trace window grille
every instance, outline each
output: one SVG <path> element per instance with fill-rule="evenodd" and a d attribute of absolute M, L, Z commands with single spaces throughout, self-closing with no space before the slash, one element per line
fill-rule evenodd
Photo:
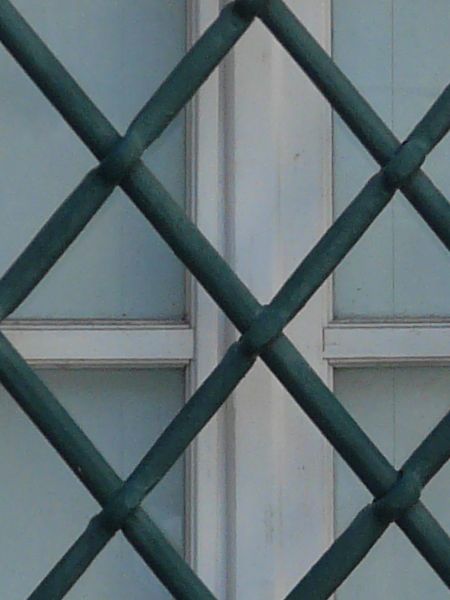
<path fill-rule="evenodd" d="M 228 4 L 134 119 L 123 138 L 118 133 L 8 0 L 0 0 L 0 39 L 6 47 L 100 162 L 80 182 L 0 280 L 0 319 L 6 318 L 28 295 L 93 217 L 118 184 L 240 331 L 241 335 L 126 480 L 122 481 L 31 368 L 1 333 L 0 338 L 0 381 L 103 508 L 31 595 L 32 600 L 62 599 L 119 529 L 176 599 L 213 600 L 214 596 L 174 549 L 140 505 L 260 357 L 375 497 L 288 595 L 288 599 L 318 600 L 328 598 L 352 571 L 393 521 L 397 524 L 448 587 L 450 583 L 450 538 L 420 500 L 422 489 L 450 457 L 450 413 L 437 425 L 397 472 L 284 335 L 282 331 L 347 254 L 399 188 L 448 249 L 450 241 L 450 204 L 421 169 L 425 158 L 450 129 L 450 86 L 446 88 L 404 142 L 400 142 L 281 0 L 237 0 Z M 381 169 L 369 180 L 350 205 L 323 236 L 267 306 L 262 307 L 140 159 L 145 149 L 158 137 L 245 32 L 257 16 L 293 57 L 379 164 Z"/>

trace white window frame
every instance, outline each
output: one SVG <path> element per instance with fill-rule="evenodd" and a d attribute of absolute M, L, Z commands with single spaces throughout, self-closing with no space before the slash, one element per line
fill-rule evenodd
<path fill-rule="evenodd" d="M 427 366 L 444 366 L 450 364 L 450 322 L 446 321 L 420 320 L 415 321 L 403 320 L 405 321 L 368 323 L 360 322 L 333 321 L 324 330 L 324 356 L 334 368 L 374 366 L 414 366 L 418 365 Z"/>
<path fill-rule="evenodd" d="M 197 437 L 189 449 L 187 518 L 188 526 L 188 560 L 193 568 L 215 595 L 225 599 L 227 592 L 226 555 L 226 466 L 225 428 L 223 411 L 219 411 Z M 190 108 L 189 124 L 190 128 L 191 217 L 203 233 L 219 252 L 224 254 L 225 241 L 224 214 L 223 147 L 222 92 L 224 67 L 222 63 L 212 74 L 196 94 Z M 211 372 L 220 360 L 223 352 L 223 317 L 217 305 L 194 279 L 190 276 L 191 322 L 194 338 L 194 351 L 189 367 L 188 397 Z M 188 0 L 189 20 L 189 44 L 194 43 L 217 17 L 221 7 L 221 0 Z"/>

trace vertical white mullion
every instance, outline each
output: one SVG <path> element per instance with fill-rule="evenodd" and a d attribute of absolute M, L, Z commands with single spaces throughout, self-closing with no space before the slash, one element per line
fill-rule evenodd
<path fill-rule="evenodd" d="M 232 107 L 227 125 L 229 132 L 227 187 L 232 204 L 233 252 L 231 259 L 237 271 L 261 302 L 267 302 L 329 224 L 331 122 L 328 106 L 261 23 L 255 23 L 235 50 L 233 65 Z M 233 396 L 233 470 L 234 486 L 230 508 L 230 524 L 234 533 L 232 543 L 233 567 L 230 571 L 230 598 L 268 600 L 284 596 L 325 549 L 332 538 L 332 484 L 331 452 L 326 442 L 263 365 L 258 363 Z M 329 382 L 329 370 L 322 358 L 322 329 L 328 317 L 328 289 L 325 285 L 289 328 L 289 335 L 320 375 Z M 329 2 L 293 0 L 290 5 L 323 45 L 329 46 Z"/>
<path fill-rule="evenodd" d="M 287 56 L 284 63 L 282 126 L 280 153 L 280 175 L 283 216 L 281 236 L 284 243 L 285 277 L 287 277 L 331 224 L 332 217 L 331 180 L 332 138 L 331 111 L 327 103 L 296 65 Z M 323 436 L 293 402 L 285 402 L 285 412 L 283 416 L 284 447 L 279 471 L 282 475 L 281 494 L 283 499 L 282 540 L 283 585 L 285 591 L 290 590 L 324 552 L 333 539 L 333 456 L 331 447 Z M 300 312 L 287 331 L 296 346 L 327 385 L 332 386 L 332 370 L 323 358 L 323 329 L 332 314 L 332 285 L 329 279 Z M 290 7 L 324 48 L 329 50 L 331 43 L 331 0 L 290 0 Z"/>
<path fill-rule="evenodd" d="M 219 413 L 204 429 L 192 445 L 190 473 L 190 488 L 188 514 L 190 524 L 189 547 L 190 561 L 195 570 L 217 597 L 221 599 L 226 597 L 225 585 L 226 571 L 225 515 L 225 463 L 223 414 Z M 222 195 L 220 177 L 221 170 L 220 125 L 220 77 L 218 68 L 210 77 L 197 94 L 193 103 L 192 168 L 193 175 L 192 184 L 193 215 L 199 228 L 220 252 L 222 244 L 222 219 L 221 215 Z M 192 312 L 195 335 L 195 357 L 190 370 L 190 393 L 194 391 L 209 374 L 220 360 L 220 348 L 222 321 L 218 307 L 197 283 L 192 281 Z M 194 42 L 219 14 L 220 0 L 190 0 L 191 20 L 191 41 Z"/>
<path fill-rule="evenodd" d="M 278 110 L 279 90 L 274 87 L 278 49 L 272 37 L 265 31 L 260 23 L 256 22 L 240 43 L 234 54 L 233 110 L 234 122 L 228 125 L 234 129 L 228 141 L 233 146 L 229 154 L 230 180 L 228 187 L 232 195 L 232 215 L 234 219 L 234 267 L 260 301 L 268 302 L 281 281 L 281 274 L 277 267 L 279 263 L 279 188 L 277 168 L 278 158 Z M 280 507 L 278 495 L 278 477 L 276 468 L 279 409 L 277 399 L 277 384 L 263 365 L 257 363 L 247 378 L 241 384 L 233 397 L 233 429 L 234 461 L 232 474 L 234 478 L 233 502 L 229 504 L 234 533 L 230 587 L 230 598 L 236 599 L 242 598 L 267 600 L 279 597 L 277 567 L 280 526 Z"/>

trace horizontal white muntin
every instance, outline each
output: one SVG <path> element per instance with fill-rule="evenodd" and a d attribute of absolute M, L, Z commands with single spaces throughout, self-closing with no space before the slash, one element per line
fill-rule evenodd
<path fill-rule="evenodd" d="M 6 321 L 0 329 L 27 361 L 33 364 L 45 366 L 81 366 L 86 367 L 109 366 L 125 366 L 129 367 L 171 365 L 177 366 L 187 364 L 194 356 L 194 334 L 190 325 L 159 322 L 131 321 L 62 321 Z"/>
<path fill-rule="evenodd" d="M 334 366 L 345 366 L 379 364 L 415 364 L 419 363 L 450 364 L 450 322 L 435 322 L 419 321 L 415 322 L 359 323 L 335 322 L 324 328 L 324 357 Z"/>

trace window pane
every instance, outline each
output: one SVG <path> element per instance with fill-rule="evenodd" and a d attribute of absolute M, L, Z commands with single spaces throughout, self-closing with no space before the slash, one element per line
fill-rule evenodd
<path fill-rule="evenodd" d="M 16 0 L 15 4 L 88 94 L 122 134 L 136 114 L 185 52 L 186 1 L 137 0 L 131 3 L 124 0 L 44 0 Z M 117 189 L 71 248 L 14 316 L 48 318 L 181 318 L 184 313 L 184 270 L 174 256 L 124 194 Z M 56 208 L 97 162 L 1 45 L 0 47 L 0 77 L 2 84 L 2 100 L 0 110 L 0 131 L 2 139 L 0 158 L 0 190 L 2 201 L 0 272 L 4 272 Z M 185 123 L 182 114 L 145 154 L 145 160 L 181 204 L 185 202 Z"/>
<path fill-rule="evenodd" d="M 374 441 L 396 468 L 400 468 L 403 463 L 450 408 L 449 394 L 450 380 L 450 368 L 423 367 L 419 368 L 382 368 L 337 370 L 335 380 L 336 394 L 352 415 Z M 387 598 L 426 598 L 430 600 L 443 600 L 448 598 L 448 590 L 401 531 L 393 524 L 337 593 L 338 600 L 379 600 Z M 337 455 L 335 461 L 335 519 L 336 535 L 340 534 L 357 514 L 372 498 L 365 488 Z M 450 497 L 450 464 L 446 464 L 425 489 L 422 498 L 424 502 L 445 529 L 450 532 L 450 517 L 448 501 Z"/>
<path fill-rule="evenodd" d="M 43 437 L 7 394 L 0 390 L 1 454 L 5 457 L 0 466 L 0 479 L 8 484 L 0 498 L 0 534 L 3 558 L 0 562 L 0 578 L 2 582 L 2 596 L 11 600 L 23 600 L 84 530 L 88 522 L 100 510 L 98 505 Z M 42 377 L 106 458 L 123 478 L 128 475 L 183 404 L 184 375 L 182 370 L 87 370 L 41 370 Z M 80 600 L 84 598 L 118 600 L 129 598 L 136 600 L 161 600 L 171 598 L 120 532 L 115 536 L 68 595 L 69 600 Z M 184 465 L 181 459 L 144 502 L 144 506 L 180 552 L 184 546 Z"/>
<path fill-rule="evenodd" d="M 447 0 L 436 0 L 432 6 L 425 0 L 381 0 L 375 3 L 368 0 L 334 0 L 333 51 L 335 60 L 400 139 L 404 139 L 450 80 L 450 65 L 448 58 L 450 47 L 450 13 Z M 383 212 L 335 273 L 335 311 L 338 318 L 361 317 L 441 317 L 450 315 L 450 285 L 448 252 L 400 193 Z M 334 119 L 334 209 L 337 216 L 356 195 L 370 176 L 379 168 L 339 118 Z M 447 136 L 427 159 L 424 168 L 447 198 L 450 194 L 450 172 L 448 168 L 450 140 Z"/>

